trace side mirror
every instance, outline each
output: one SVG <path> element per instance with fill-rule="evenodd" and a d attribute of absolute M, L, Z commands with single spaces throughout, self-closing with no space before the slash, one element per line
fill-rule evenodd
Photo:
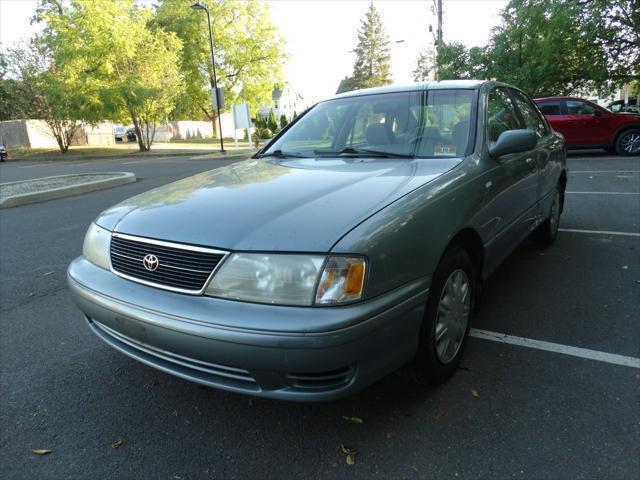
<path fill-rule="evenodd" d="M 502 156 L 515 153 L 519 153 L 529 151 L 536 147 L 538 139 L 537 135 L 534 131 L 526 129 L 504 131 L 500 134 L 496 142 L 495 142 L 489 146 L 489 155 L 496 159 Z"/>

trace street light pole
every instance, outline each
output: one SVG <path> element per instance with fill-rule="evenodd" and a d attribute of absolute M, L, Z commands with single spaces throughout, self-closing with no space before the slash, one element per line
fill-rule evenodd
<path fill-rule="evenodd" d="M 191 8 L 197 10 L 203 10 L 206 12 L 209 32 L 209 38 L 211 59 L 213 74 L 213 87 L 216 100 L 216 107 L 218 120 L 220 140 L 220 153 L 225 153 L 224 147 L 221 121 L 220 106 L 220 99 L 218 95 L 217 79 L 213 45 L 212 27 L 211 26 L 210 13 L 208 7 L 199 1 L 191 5 Z"/>

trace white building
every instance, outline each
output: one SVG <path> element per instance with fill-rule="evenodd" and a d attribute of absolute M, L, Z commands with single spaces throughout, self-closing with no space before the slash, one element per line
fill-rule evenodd
<path fill-rule="evenodd" d="M 293 119 L 294 113 L 299 114 L 306 109 L 309 105 L 301 94 L 293 89 L 290 85 L 287 85 L 282 89 L 275 87 L 272 93 L 272 101 L 270 105 L 262 107 L 258 109 L 258 115 L 265 117 L 269 116 L 269 112 L 272 108 L 277 119 L 279 121 L 282 114 L 284 114 L 290 122 Z"/>

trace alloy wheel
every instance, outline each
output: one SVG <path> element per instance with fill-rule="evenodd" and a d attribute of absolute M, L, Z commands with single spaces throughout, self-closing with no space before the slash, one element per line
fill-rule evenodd
<path fill-rule="evenodd" d="M 622 150 L 627 153 L 640 153 L 640 133 L 633 133 L 633 132 L 624 136 L 621 141 Z"/>
<path fill-rule="evenodd" d="M 445 283 L 440 298 L 435 325 L 435 344 L 437 357 L 442 364 L 450 363 L 456 356 L 462 345 L 470 315 L 471 303 L 470 281 L 464 270 L 459 269 L 452 272 Z"/>

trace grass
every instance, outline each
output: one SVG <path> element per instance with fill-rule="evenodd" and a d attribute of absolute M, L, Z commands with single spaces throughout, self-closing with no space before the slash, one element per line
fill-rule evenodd
<path fill-rule="evenodd" d="M 183 146 L 179 144 L 169 143 L 155 143 L 152 147 L 150 152 L 140 152 L 136 143 L 132 142 L 113 146 L 98 147 L 92 146 L 71 146 L 66 153 L 61 153 L 58 148 L 9 148 L 9 160 L 52 160 L 75 159 L 97 156 L 103 157 L 141 156 L 159 154 L 183 153 L 204 154 L 213 154 L 218 153 L 214 144 L 208 144 L 191 142 Z M 247 142 L 239 143 L 240 149 L 236 150 L 232 142 L 225 145 L 228 155 L 254 152 L 254 148 L 249 146 Z"/>

